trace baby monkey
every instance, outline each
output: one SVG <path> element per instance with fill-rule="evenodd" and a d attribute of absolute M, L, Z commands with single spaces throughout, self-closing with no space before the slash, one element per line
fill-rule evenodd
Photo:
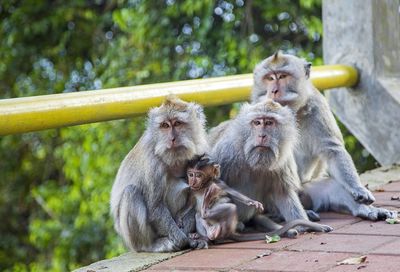
<path fill-rule="evenodd" d="M 248 206 L 253 206 L 260 213 L 264 211 L 264 207 L 260 202 L 253 200 L 230 187 L 223 181 L 219 179 L 220 175 L 220 165 L 216 163 L 207 155 L 202 155 L 195 158 L 189 162 L 187 170 L 188 183 L 192 192 L 190 203 L 186 209 L 182 212 L 179 218 L 183 218 L 195 205 L 196 211 L 196 233 L 189 234 L 192 239 L 203 239 L 207 241 L 213 241 L 228 240 L 241 241 L 264 240 L 266 235 L 282 235 L 300 225 L 311 227 L 314 223 L 304 220 L 296 220 L 289 222 L 277 230 L 266 233 L 237 233 L 238 225 L 238 217 L 236 207 L 232 200 L 242 203 Z"/>

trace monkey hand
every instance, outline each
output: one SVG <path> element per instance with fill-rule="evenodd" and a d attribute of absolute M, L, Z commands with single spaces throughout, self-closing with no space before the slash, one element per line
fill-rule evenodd
<path fill-rule="evenodd" d="M 360 186 L 356 188 L 352 188 L 351 193 L 356 202 L 367 205 L 372 204 L 375 200 L 375 199 L 371 192 L 367 189 L 363 187 Z"/>
<path fill-rule="evenodd" d="M 264 210 L 263 204 L 257 201 L 250 200 L 252 201 L 248 201 L 247 204 L 249 206 L 254 206 L 258 212 L 263 212 Z"/>

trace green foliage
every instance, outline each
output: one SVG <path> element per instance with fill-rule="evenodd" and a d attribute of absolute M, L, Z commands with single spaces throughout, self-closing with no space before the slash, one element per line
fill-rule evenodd
<path fill-rule="evenodd" d="M 238 0 L 199 1 L 191 0 L 142 1 L 104 0 L 88 1 L 78 0 L 64 1 L 28 0 L 24 1 L 10 0 L 0 2 L 0 98 L 5 98 L 77 91 L 234 74 L 251 72 L 257 62 L 279 49 L 305 57 L 316 64 L 321 64 L 321 0 L 288 1 Z M 95 261 L 122 253 L 125 249 L 113 229 L 108 206 L 110 190 L 120 162 L 144 131 L 144 117 L 131 120 L 120 120 L 0 138 L 0 216 L 5 219 L 0 226 L 0 271 L 68 271 Z M 206 108 L 210 127 L 229 117 L 238 106 Z M 347 146 L 353 151 L 362 150 L 351 136 L 346 136 Z"/>

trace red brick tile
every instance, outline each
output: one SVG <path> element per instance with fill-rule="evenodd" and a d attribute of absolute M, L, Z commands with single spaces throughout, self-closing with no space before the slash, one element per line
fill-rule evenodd
<path fill-rule="evenodd" d="M 350 256 L 349 254 L 341 253 L 310 252 L 293 252 L 282 251 L 278 252 L 274 252 L 269 256 L 267 256 L 253 260 L 236 268 L 239 272 L 245 270 L 251 271 L 320 271 L 324 271 L 336 265 L 337 262 Z"/>
<path fill-rule="evenodd" d="M 332 212 L 322 212 L 321 214 L 320 212 L 321 221 L 323 221 L 325 219 L 341 219 L 339 220 L 346 219 L 358 219 L 358 218 L 353 216 L 349 214 L 336 213 Z"/>
<path fill-rule="evenodd" d="M 174 258 L 153 266 L 149 270 L 169 270 L 173 269 L 180 270 L 201 270 L 224 269 L 240 265 L 251 260 L 256 258 L 258 254 L 259 255 L 266 252 L 271 252 L 267 250 L 258 250 L 248 249 L 244 250 L 240 249 L 206 249 L 202 250 L 195 250 L 183 255 Z"/>
<path fill-rule="evenodd" d="M 400 201 L 398 200 L 391 200 L 392 197 L 400 197 L 400 193 L 398 192 L 374 192 L 374 197 L 375 195 L 376 200 L 373 205 L 380 206 L 391 206 L 395 207 L 400 208 Z"/>
<path fill-rule="evenodd" d="M 380 254 L 395 255 L 399 255 L 398 258 L 400 259 L 399 257 L 400 255 L 400 238 L 392 238 L 394 239 L 390 242 L 377 248 L 370 252 L 373 254 Z M 399 269 L 400 271 L 400 266 Z"/>
<path fill-rule="evenodd" d="M 353 218 L 341 219 L 322 219 L 319 223 L 328 225 L 334 228 L 334 232 L 335 231 L 344 227 L 361 221 L 362 219 L 355 217 L 351 217 Z"/>
<path fill-rule="evenodd" d="M 400 192 L 400 181 L 393 181 L 393 182 L 380 186 L 373 192 L 375 195 L 375 191 L 380 191 L 378 190 L 382 189 L 386 192 Z"/>
<path fill-rule="evenodd" d="M 281 241 L 275 243 L 271 243 L 269 244 L 264 241 L 253 241 L 247 242 L 231 243 L 227 243 L 218 245 L 214 245 L 210 247 L 212 248 L 225 249 L 261 249 L 280 250 L 294 244 L 299 243 L 304 240 L 306 235 L 308 234 L 301 234 L 299 237 L 291 239 L 292 238 L 282 238 Z"/>
<path fill-rule="evenodd" d="M 371 255 L 367 255 L 367 259 L 365 263 L 360 264 L 356 265 L 339 265 L 332 268 L 327 271 L 332 272 L 352 272 L 356 271 L 365 272 L 396 272 L 400 271 L 400 258 L 397 256 L 387 256 Z M 356 257 L 355 255 L 351 257 Z"/>
<path fill-rule="evenodd" d="M 362 221 L 336 230 L 334 233 L 356 234 L 373 235 L 398 236 L 400 236 L 400 224 L 389 224 L 384 221 L 375 222 L 367 221 Z"/>
<path fill-rule="evenodd" d="M 288 247 L 289 250 L 306 251 L 312 251 L 335 252 L 342 252 L 357 253 L 368 252 L 392 240 L 392 237 L 386 236 L 368 236 L 368 238 L 362 235 L 351 235 L 337 234 L 331 233 L 333 234 L 321 235 L 313 238 L 298 244 L 293 245 Z"/>

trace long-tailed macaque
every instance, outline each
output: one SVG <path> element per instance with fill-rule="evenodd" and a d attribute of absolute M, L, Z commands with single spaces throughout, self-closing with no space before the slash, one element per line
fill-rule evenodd
<path fill-rule="evenodd" d="M 220 166 L 216 163 L 207 155 L 203 155 L 190 161 L 188 165 L 187 173 L 189 185 L 192 191 L 192 201 L 196 207 L 196 233 L 191 236 L 210 241 L 214 241 L 227 240 L 242 241 L 261 240 L 265 239 L 266 235 L 284 235 L 293 228 L 300 225 L 306 227 L 319 227 L 319 224 L 313 223 L 309 221 L 299 219 L 286 223 L 282 228 L 266 233 L 237 233 L 238 225 L 238 218 L 235 204 L 230 200 L 233 199 L 250 207 L 253 206 L 260 214 L 264 210 L 263 205 L 259 202 L 251 199 L 226 185 L 220 178 Z"/>
<path fill-rule="evenodd" d="M 224 128 L 215 139 L 215 144 L 210 154 L 221 167 L 221 179 L 234 189 L 263 204 L 265 210 L 273 216 L 281 217 L 287 222 L 299 219 L 309 220 L 296 192 L 300 187 L 300 181 L 298 176 L 293 152 L 298 135 L 294 113 L 288 107 L 284 107 L 277 103 L 266 99 L 265 101 L 252 105 L 245 103 L 236 118 L 224 124 Z M 265 232 L 282 228 L 282 226 L 273 222 L 266 215 L 256 213 L 256 209 L 243 204 L 233 199 L 237 206 L 238 220 L 243 223 L 252 225 L 259 230 Z M 333 229 L 328 226 L 317 224 L 311 228 L 303 227 L 296 227 L 300 232 L 309 229 L 326 232 Z M 290 237 L 296 233 L 288 233 Z"/>
<path fill-rule="evenodd" d="M 139 251 L 164 252 L 180 250 L 188 247 L 197 248 L 206 247 L 206 242 L 189 239 L 188 233 L 193 232 L 195 226 L 194 211 L 186 216 L 183 223 L 184 229 L 178 227 L 176 221 L 177 214 L 186 204 L 189 192 L 189 188 L 185 180 L 187 162 L 196 155 L 203 154 L 207 148 L 205 128 L 205 118 L 201 106 L 193 103 L 187 103 L 177 98 L 168 98 L 161 106 L 151 109 L 148 114 L 147 127 L 143 135 L 121 164 L 112 188 L 110 204 L 115 228 L 126 244 L 132 250 Z"/>
<path fill-rule="evenodd" d="M 349 213 L 355 216 L 372 220 L 386 219 L 397 216 L 395 212 L 369 205 L 375 200 L 371 192 L 362 186 L 352 159 L 344 147 L 343 138 L 327 102 L 323 96 L 313 85 L 309 77 L 311 64 L 300 58 L 278 52 L 259 63 L 254 70 L 254 85 L 251 97 L 253 103 L 259 102 L 267 97 L 293 110 L 296 114 L 299 127 L 299 143 L 295 151 L 295 156 L 298 174 L 304 186 L 301 194 L 302 202 L 306 209 L 311 209 L 315 211 L 332 211 Z"/>

